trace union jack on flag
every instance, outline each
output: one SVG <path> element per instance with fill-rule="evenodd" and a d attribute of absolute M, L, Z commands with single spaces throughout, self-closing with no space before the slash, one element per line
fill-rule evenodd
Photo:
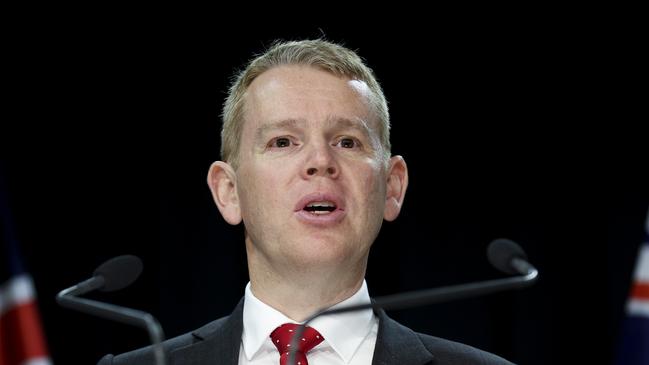
<path fill-rule="evenodd" d="M 35 295 L 35 291 L 32 279 L 22 264 L 16 237 L 13 230 L 12 223 L 9 213 L 8 195 L 4 186 L 2 166 L 0 166 L 0 365 L 51 365 L 40 321 Z"/>
<path fill-rule="evenodd" d="M 649 365 L 649 213 L 645 226 L 645 241 L 640 248 L 634 274 L 630 297 L 627 304 L 627 317 L 624 324 L 623 334 L 617 356 L 617 365 Z"/>

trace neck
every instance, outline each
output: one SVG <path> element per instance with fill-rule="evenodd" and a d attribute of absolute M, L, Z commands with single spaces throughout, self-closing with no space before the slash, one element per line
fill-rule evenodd
<path fill-rule="evenodd" d="M 335 265 L 324 265 L 317 267 L 300 268 L 293 265 L 272 265 L 260 254 L 253 252 L 248 247 L 248 262 L 252 293 L 261 301 L 279 311 L 289 318 L 297 322 L 302 322 L 318 311 L 341 302 L 355 294 L 363 284 L 367 261 L 367 257 L 362 258 L 360 262 Z"/>

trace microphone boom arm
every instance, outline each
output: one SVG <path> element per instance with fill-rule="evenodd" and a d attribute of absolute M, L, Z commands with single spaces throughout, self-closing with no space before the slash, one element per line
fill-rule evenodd
<path fill-rule="evenodd" d="M 89 314 L 131 325 L 139 327 L 148 331 L 150 339 L 154 343 L 158 343 L 164 340 L 164 335 L 160 324 L 151 314 L 141 311 L 124 307 L 83 298 L 71 297 L 60 293 L 57 296 L 57 301 L 61 306 L 65 307 Z"/>
<path fill-rule="evenodd" d="M 527 274 L 511 277 L 443 287 L 419 291 L 412 291 L 404 293 L 389 295 L 375 298 L 372 302 L 368 303 L 337 308 L 320 310 L 310 317 L 297 329 L 292 342 L 288 361 L 288 365 L 295 364 L 295 351 L 297 344 L 297 339 L 301 337 L 304 330 L 309 323 L 318 316 L 336 314 L 372 308 L 373 309 L 395 310 L 436 303 L 446 301 L 493 293 L 507 290 L 524 288 L 530 286 L 536 282 L 538 278 L 538 270 L 531 265 L 527 264 L 526 268 Z"/>
<path fill-rule="evenodd" d="M 321 311 L 315 315 L 310 317 L 307 322 L 318 316 L 323 315 L 333 314 L 370 308 L 376 309 L 381 308 L 385 310 L 396 310 L 409 308 L 413 306 L 427 305 L 443 301 L 448 301 L 514 289 L 520 289 L 530 286 L 537 280 L 538 272 L 536 269 L 532 269 L 529 273 L 525 275 L 479 282 L 456 285 L 430 289 L 421 291 L 412 291 L 404 293 L 383 296 L 375 298 L 372 303 L 361 304 L 353 306 Z"/>

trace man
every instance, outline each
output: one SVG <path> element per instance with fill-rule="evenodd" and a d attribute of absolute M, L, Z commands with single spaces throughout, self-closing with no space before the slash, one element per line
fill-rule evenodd
<path fill-rule="evenodd" d="M 364 278 L 370 248 L 378 233 L 383 220 L 392 221 L 399 215 L 408 183 L 407 165 L 401 156 L 390 156 L 389 115 L 384 95 L 372 72 L 355 53 L 341 46 L 320 40 L 276 43 L 267 52 L 253 60 L 234 82 L 224 106 L 221 153 L 223 160 L 213 163 L 208 174 L 208 183 L 219 210 L 226 221 L 234 225 L 243 222 L 250 278 L 244 297 L 232 314 L 192 332 L 165 342 L 165 351 L 171 364 L 286 364 L 294 324 L 303 321 L 319 309 L 368 302 L 370 298 Z M 384 312 L 368 310 L 318 318 L 309 324 L 297 352 L 298 364 L 511 364 L 501 358 L 464 345 L 416 333 L 390 319 Z M 152 355 L 148 348 L 114 357 L 108 354 L 99 364 L 153 364 Z"/>

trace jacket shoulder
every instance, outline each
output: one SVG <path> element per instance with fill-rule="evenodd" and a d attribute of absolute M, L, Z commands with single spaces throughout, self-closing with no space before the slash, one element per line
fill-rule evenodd
<path fill-rule="evenodd" d="M 117 355 L 108 354 L 100 359 L 97 365 L 155 365 L 155 359 L 153 354 L 152 345 Z M 163 350 L 167 357 L 172 352 L 176 350 L 193 344 L 202 339 L 196 334 L 215 331 L 221 327 L 228 317 L 223 317 L 207 324 L 197 330 L 183 334 L 167 340 L 163 341 Z"/>
<path fill-rule="evenodd" d="M 433 354 L 440 364 L 464 364 L 468 363 L 472 364 L 489 365 L 512 365 L 514 364 L 492 353 L 487 352 L 465 344 L 424 334 L 415 332 L 425 347 Z"/>
<path fill-rule="evenodd" d="M 388 317 L 383 310 L 376 310 L 379 320 L 379 328 L 373 363 L 377 365 L 406 364 L 463 365 L 467 364 L 486 365 L 513 365 L 512 363 L 496 355 L 478 349 L 468 345 L 416 332 L 409 328 Z"/>

